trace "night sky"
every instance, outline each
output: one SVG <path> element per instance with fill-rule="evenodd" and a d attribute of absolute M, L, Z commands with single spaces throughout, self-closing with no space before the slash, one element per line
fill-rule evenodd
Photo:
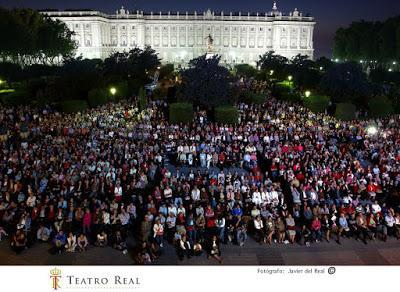
<path fill-rule="evenodd" d="M 315 55 L 318 57 L 324 55 L 330 57 L 334 33 L 338 27 L 347 25 L 353 21 L 362 20 L 383 20 L 389 17 L 400 14 L 400 0 L 281 0 L 277 0 L 279 10 L 286 14 L 297 8 L 302 11 L 304 15 L 308 13 L 316 18 L 317 23 L 314 36 Z M 6 0 L 0 0 L 0 6 L 9 8 L 16 7 L 26 7 L 38 9 L 79 9 L 83 8 L 103 11 L 108 13 L 113 12 L 122 5 L 129 10 L 136 10 L 136 9 L 148 11 L 179 11 L 182 13 L 196 10 L 199 12 L 205 11 L 208 7 L 212 10 L 230 12 L 228 11 L 257 12 L 267 12 L 271 10 L 273 0 L 246 0 L 242 1 L 224 0 L 111 0 Z"/>

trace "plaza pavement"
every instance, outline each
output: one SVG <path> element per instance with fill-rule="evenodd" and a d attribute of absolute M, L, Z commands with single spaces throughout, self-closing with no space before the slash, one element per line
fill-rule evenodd
<path fill-rule="evenodd" d="M 309 247 L 288 244 L 284 245 L 273 244 L 269 245 L 259 245 L 250 237 L 243 248 L 230 244 L 221 246 L 224 265 L 400 265 L 400 242 L 392 238 L 385 243 L 378 241 L 369 241 L 367 246 L 354 240 L 343 239 L 342 245 L 338 245 L 335 241 L 313 244 Z M 18 256 L 9 249 L 8 240 L 3 240 L 0 244 L 0 265 L 134 265 L 130 254 L 124 254 L 111 248 L 100 248 L 91 246 L 85 253 L 53 255 L 49 253 L 50 246 L 46 244 L 36 244 Z M 218 265 L 217 260 L 207 259 L 205 255 L 179 261 L 173 247 L 167 244 L 163 250 L 163 254 L 156 264 L 161 265 Z"/>

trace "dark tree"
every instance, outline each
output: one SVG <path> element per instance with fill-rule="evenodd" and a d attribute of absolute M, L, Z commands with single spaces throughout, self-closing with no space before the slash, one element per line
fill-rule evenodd
<path fill-rule="evenodd" d="M 234 67 L 236 74 L 237 77 L 242 76 L 249 78 L 254 77 L 258 74 L 257 69 L 252 66 L 248 64 L 239 64 Z"/>
<path fill-rule="evenodd" d="M 400 58 L 400 16 L 396 16 L 398 17 L 390 18 L 383 22 L 365 22 L 367 21 L 353 22 L 348 28 L 339 28 L 335 34 L 334 43 L 334 58 L 338 58 L 344 60 L 360 61 L 361 60 L 376 61 L 380 63 L 387 63 Z"/>
<path fill-rule="evenodd" d="M 273 74 L 275 78 L 281 79 L 285 79 L 286 78 L 285 74 L 287 74 L 286 69 L 286 64 L 288 63 L 288 59 L 280 55 L 276 55 L 273 51 L 269 51 L 263 55 L 261 55 L 259 60 L 257 63 L 261 70 L 265 71 L 268 73 L 272 70 L 273 70 Z"/>
<path fill-rule="evenodd" d="M 8 10 L 0 8 L 0 33 L 2 40 L 0 43 L 0 58 L 4 61 L 10 61 L 24 66 L 37 63 L 44 64 L 52 64 L 61 61 L 73 55 L 76 48 L 76 43 L 72 39 L 72 33 L 62 21 L 55 21 L 50 18 L 43 15 L 36 11 L 29 9 L 20 9 Z"/>
<path fill-rule="evenodd" d="M 229 85 L 230 75 L 228 69 L 220 65 L 219 64 L 221 57 L 219 56 L 215 56 L 210 58 L 206 58 L 206 54 L 190 61 L 189 64 L 189 68 L 181 72 L 182 83 L 180 89 L 181 100 L 188 101 L 207 109 L 211 109 L 217 106 L 230 103 L 229 92 L 230 87 Z"/>
<path fill-rule="evenodd" d="M 313 89 L 317 87 L 320 81 L 321 75 L 320 70 L 316 68 L 316 64 L 311 60 L 310 60 L 308 56 L 299 54 L 292 58 L 291 62 L 287 65 L 288 69 L 287 70 L 289 74 L 293 76 L 294 80 L 294 84 L 301 90 L 305 89 Z"/>
<path fill-rule="evenodd" d="M 135 48 L 127 52 L 117 52 L 113 54 L 109 57 L 105 59 L 104 63 L 103 70 L 104 75 L 109 77 L 110 81 L 125 79 L 139 80 L 143 82 L 148 82 L 150 79 L 150 74 L 153 73 L 160 64 L 160 60 L 155 52 L 152 48 L 147 46 L 143 50 L 139 48 Z"/>
<path fill-rule="evenodd" d="M 366 105 L 365 98 L 369 97 L 371 93 L 371 89 L 366 76 L 359 64 L 353 63 L 342 63 L 329 69 L 323 76 L 320 83 L 320 90 L 325 94 L 332 97 L 333 102 L 352 102 L 358 105 Z"/>

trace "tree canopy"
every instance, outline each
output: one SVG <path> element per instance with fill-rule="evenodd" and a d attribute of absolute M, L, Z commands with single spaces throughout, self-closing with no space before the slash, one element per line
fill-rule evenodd
<path fill-rule="evenodd" d="M 389 62 L 400 58 L 400 16 L 390 18 L 383 22 L 365 22 L 367 21 L 353 22 L 348 28 L 339 28 L 335 34 L 334 43 L 334 58 L 344 59 L 356 61 L 365 60 L 373 60 L 379 62 Z"/>
<path fill-rule="evenodd" d="M 32 9 L 20 9 L 8 10 L 0 8 L 0 33 L 2 40 L 0 43 L 0 59 L 3 61 L 9 61 L 20 64 L 24 66 L 36 63 L 48 64 L 52 64 L 59 59 L 71 57 L 76 49 L 76 44 L 72 37 L 73 34 L 63 22 L 49 18 Z"/>
<path fill-rule="evenodd" d="M 208 109 L 221 105 L 229 103 L 229 99 L 230 85 L 229 87 L 230 74 L 227 68 L 222 66 L 219 64 L 221 57 L 219 56 L 215 56 L 208 58 L 204 55 L 189 61 L 189 68 L 182 71 L 181 72 L 182 83 L 180 89 L 181 99 L 185 101 L 189 101 Z"/>
<path fill-rule="evenodd" d="M 283 56 L 275 54 L 275 52 L 273 51 L 269 51 L 262 55 L 261 55 L 257 64 L 260 69 L 266 71 L 271 71 L 271 69 L 274 73 L 274 76 L 278 78 L 278 79 L 282 79 L 286 78 L 284 76 L 286 73 L 285 68 L 286 70 L 286 64 L 288 63 L 288 59 Z"/>
<path fill-rule="evenodd" d="M 148 46 L 147 45 L 144 49 L 134 48 L 127 52 L 116 52 L 114 53 L 104 60 L 103 71 L 105 75 L 113 76 L 118 79 L 130 79 L 149 80 L 149 74 L 157 68 L 160 64 L 160 60 L 157 55 L 154 49 Z"/>
<path fill-rule="evenodd" d="M 323 93 L 332 97 L 333 101 L 338 102 L 346 102 L 351 101 L 357 104 L 363 104 L 362 100 L 370 95 L 371 89 L 366 75 L 359 64 L 355 63 L 342 63 L 329 69 L 323 76 L 320 83 L 320 89 Z"/>

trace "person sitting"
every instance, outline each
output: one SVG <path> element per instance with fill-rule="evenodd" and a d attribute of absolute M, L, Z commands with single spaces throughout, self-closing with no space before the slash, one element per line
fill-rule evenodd
<path fill-rule="evenodd" d="M 312 237 L 317 243 L 321 241 L 322 237 L 321 226 L 321 222 L 317 216 L 315 216 L 311 223 L 311 227 Z"/>
<path fill-rule="evenodd" d="M 367 242 L 366 240 L 369 235 L 369 231 L 367 225 L 365 217 L 362 213 L 359 213 L 356 218 L 357 230 L 358 230 L 356 234 L 356 239 L 359 240 L 360 236 L 365 245 Z"/>
<path fill-rule="evenodd" d="M 310 230 L 307 226 L 307 224 L 303 224 L 301 234 L 301 236 L 303 240 L 303 244 L 307 247 L 309 247 L 310 246 L 312 234 Z"/>
<path fill-rule="evenodd" d="M 151 249 L 146 241 L 143 241 L 138 249 L 137 258 L 138 265 L 139 264 L 149 264 L 153 262 L 153 260 L 157 258 L 152 256 L 152 252 Z"/>
<path fill-rule="evenodd" d="M 22 229 L 18 229 L 14 235 L 12 239 L 11 244 L 12 249 L 17 253 L 15 254 L 19 254 L 26 249 L 27 249 L 27 239 Z"/>
<path fill-rule="evenodd" d="M 76 247 L 77 245 L 76 240 L 76 236 L 71 232 L 70 232 L 67 239 L 67 244 L 66 242 L 65 248 L 66 252 L 75 252 Z"/>
<path fill-rule="evenodd" d="M 64 230 L 60 230 L 54 238 L 53 241 L 53 243 L 54 247 L 56 253 L 57 251 L 60 255 L 64 249 L 65 246 L 67 242 L 66 236 L 63 231 Z"/>
<path fill-rule="evenodd" d="M 198 256 L 202 255 L 203 251 L 202 245 L 198 242 L 196 242 L 193 247 L 193 255 Z"/>
<path fill-rule="evenodd" d="M 0 226 L 0 242 L 2 240 L 2 236 L 8 236 L 7 232 L 5 231 L 3 227 Z"/>
<path fill-rule="evenodd" d="M 211 257 L 210 256 L 217 260 L 221 265 L 222 263 L 222 259 L 221 255 L 220 244 L 216 235 L 213 235 L 211 239 L 209 240 L 207 250 L 207 258 Z"/>
<path fill-rule="evenodd" d="M 238 216 L 237 223 L 235 224 L 236 230 L 236 240 L 238 245 L 240 246 L 244 246 L 245 242 L 247 239 L 247 227 L 246 223 L 241 216 Z"/>
<path fill-rule="evenodd" d="M 82 252 L 86 250 L 88 246 L 89 245 L 88 240 L 85 234 L 81 233 L 78 238 L 77 241 L 77 247 L 78 251 Z"/>
<path fill-rule="evenodd" d="M 338 231 L 339 233 L 337 243 L 341 244 L 340 243 L 340 238 L 343 234 L 344 235 L 348 238 L 350 237 L 350 229 L 349 224 L 346 217 L 344 213 L 340 213 L 340 215 L 338 223 L 339 223 L 338 227 Z"/>
<path fill-rule="evenodd" d="M 190 259 L 192 254 L 192 250 L 190 242 L 187 240 L 187 236 L 185 235 L 184 234 L 178 242 L 177 251 L 178 249 L 178 256 L 181 261 L 184 259 L 184 256 L 187 256 L 188 259 Z"/>
<path fill-rule="evenodd" d="M 97 234 L 97 239 L 95 245 L 99 247 L 103 247 L 107 246 L 108 242 L 108 238 L 107 235 L 104 230 L 101 233 Z"/>
<path fill-rule="evenodd" d="M 37 231 L 37 240 L 40 242 L 46 242 L 50 239 L 51 231 L 51 230 L 42 224 L 41 224 L 38 230 Z"/>
<path fill-rule="evenodd" d="M 119 250 L 124 252 L 122 253 L 126 253 L 126 242 L 124 238 L 122 236 L 121 232 L 118 230 L 117 230 L 113 238 L 112 243 L 113 248 Z"/>
<path fill-rule="evenodd" d="M 265 237 L 263 229 L 264 229 L 263 220 L 262 222 L 261 216 L 258 215 L 253 221 L 256 234 L 258 239 L 256 240 L 260 243 L 258 244 L 262 244 L 265 240 Z"/>

